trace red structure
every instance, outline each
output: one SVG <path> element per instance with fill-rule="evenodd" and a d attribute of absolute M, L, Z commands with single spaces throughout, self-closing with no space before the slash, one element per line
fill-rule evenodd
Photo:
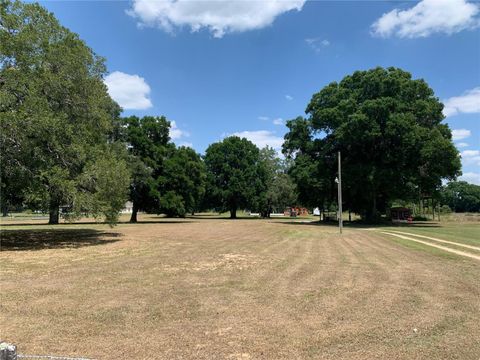
<path fill-rule="evenodd" d="M 303 207 L 291 207 L 286 209 L 285 208 L 284 215 L 287 216 L 293 217 L 300 216 L 308 216 L 309 214 L 308 209 L 307 209 Z"/>
<path fill-rule="evenodd" d="M 407 208 L 403 207 L 395 207 L 390 209 L 391 219 L 392 221 L 397 222 L 410 222 L 412 221 L 411 210 Z"/>

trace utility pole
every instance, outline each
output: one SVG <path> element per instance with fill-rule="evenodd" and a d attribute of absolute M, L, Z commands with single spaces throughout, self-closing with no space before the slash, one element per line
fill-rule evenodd
<path fill-rule="evenodd" d="M 342 188 L 341 167 L 341 153 L 342 152 L 338 151 L 338 201 L 339 221 L 339 227 L 340 235 L 342 232 L 343 225 L 342 212 L 343 212 L 342 207 Z"/>

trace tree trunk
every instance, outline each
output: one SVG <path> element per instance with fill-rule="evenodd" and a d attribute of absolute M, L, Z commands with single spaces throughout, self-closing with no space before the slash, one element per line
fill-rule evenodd
<path fill-rule="evenodd" d="M 132 210 L 131 218 L 130 219 L 130 223 L 137 223 L 137 220 L 138 206 L 136 201 L 133 201 Z"/>
<path fill-rule="evenodd" d="M 49 220 L 48 224 L 58 224 L 59 222 L 59 207 L 58 203 L 51 203 L 49 211 Z"/>
<path fill-rule="evenodd" d="M 2 207 L 2 217 L 7 217 L 8 215 L 8 205 L 6 204 L 5 203 Z"/>
<path fill-rule="evenodd" d="M 235 219 L 237 218 L 236 214 L 237 210 L 237 206 L 236 205 L 232 205 L 230 209 L 230 219 Z"/>
<path fill-rule="evenodd" d="M 353 221 L 351 219 L 351 211 L 349 208 L 349 222 Z"/>

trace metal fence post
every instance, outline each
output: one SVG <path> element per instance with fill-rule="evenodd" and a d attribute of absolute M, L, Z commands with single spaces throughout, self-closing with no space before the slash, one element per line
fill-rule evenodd
<path fill-rule="evenodd" d="M 7 343 L 2 341 L 1 343 L 0 341 L 0 360 L 17 360 L 17 350 L 15 345 Z"/>

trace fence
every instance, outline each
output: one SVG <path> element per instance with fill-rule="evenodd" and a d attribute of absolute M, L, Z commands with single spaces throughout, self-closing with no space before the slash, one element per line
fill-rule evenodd
<path fill-rule="evenodd" d="M 41 360 L 39 359 L 58 360 L 93 360 L 95 359 L 80 357 L 73 357 L 61 356 L 45 355 L 21 354 L 17 353 L 17 348 L 15 345 L 4 342 L 0 342 L 0 360 L 7 360 L 30 359 L 36 359 Z"/>
<path fill-rule="evenodd" d="M 95 360 L 95 359 L 79 357 L 68 357 L 62 356 L 42 355 L 35 355 L 17 354 L 17 359 L 41 359 L 60 360 Z"/>

